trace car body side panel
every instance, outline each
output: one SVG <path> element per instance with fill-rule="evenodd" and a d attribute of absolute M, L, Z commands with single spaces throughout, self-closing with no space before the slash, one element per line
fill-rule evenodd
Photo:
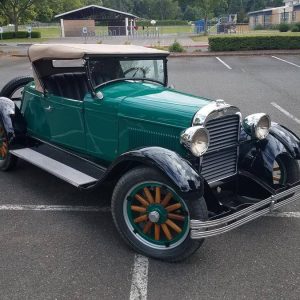
<path fill-rule="evenodd" d="M 47 94 L 43 102 L 43 109 L 44 107 L 47 122 L 50 129 L 51 139 L 51 143 L 57 144 L 68 147 L 68 148 L 84 152 L 86 151 L 85 133 L 85 128 L 83 112 L 83 101 L 74 100 L 49 94 Z"/>
<path fill-rule="evenodd" d="M 23 96 L 23 100 L 21 108 L 21 112 L 26 120 L 28 133 L 30 136 L 42 139 L 46 141 L 50 141 L 51 136 L 50 127 L 49 127 L 44 107 L 45 107 L 46 103 L 45 104 L 44 94 L 36 90 L 35 90 L 34 86 L 28 86 L 24 88 Z"/>

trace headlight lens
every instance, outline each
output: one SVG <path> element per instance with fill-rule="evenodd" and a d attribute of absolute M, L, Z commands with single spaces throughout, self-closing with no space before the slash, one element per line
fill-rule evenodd
<path fill-rule="evenodd" d="M 245 118 L 243 122 L 243 126 L 246 132 L 253 137 L 256 138 L 260 140 L 264 139 L 268 136 L 270 127 L 271 127 L 271 122 L 270 118 L 267 114 L 261 113 L 257 114 L 250 115 Z"/>
<path fill-rule="evenodd" d="M 264 139 L 268 136 L 270 127 L 271 125 L 270 117 L 267 115 L 263 115 L 259 120 L 255 128 L 255 136 L 260 140 Z"/>
<path fill-rule="evenodd" d="M 194 156 L 199 157 L 203 155 L 207 150 L 209 145 L 209 135 L 208 130 L 201 126 L 194 126 L 196 127 L 191 127 L 185 130 L 181 135 L 181 142 L 185 147 L 191 151 Z"/>

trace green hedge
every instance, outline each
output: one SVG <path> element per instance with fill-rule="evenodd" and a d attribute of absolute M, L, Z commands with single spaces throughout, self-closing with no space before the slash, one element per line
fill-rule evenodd
<path fill-rule="evenodd" d="M 287 34 L 289 35 L 264 35 L 242 36 L 225 36 L 209 37 L 209 45 L 210 51 L 229 51 L 252 50 L 258 50 L 281 49 L 300 49 L 300 35 Z"/>
<path fill-rule="evenodd" d="M 27 38 L 29 37 L 29 33 L 26 31 L 20 31 L 16 33 L 14 32 L 4 32 L 2 35 L 2 39 L 6 39 L 23 38 Z M 31 34 L 31 38 L 41 38 L 41 32 L 33 31 Z"/>

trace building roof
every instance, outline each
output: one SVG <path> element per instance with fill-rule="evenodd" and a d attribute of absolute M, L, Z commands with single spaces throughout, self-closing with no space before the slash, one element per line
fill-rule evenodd
<path fill-rule="evenodd" d="M 249 12 L 248 15 L 254 14 L 258 14 L 266 12 L 269 12 L 274 10 L 287 8 L 290 6 L 282 6 L 280 7 L 276 7 L 264 9 L 256 11 Z"/>
<path fill-rule="evenodd" d="M 89 56 L 93 55 L 98 56 L 142 56 L 165 56 L 169 55 L 169 52 L 151 48 L 144 47 L 142 46 L 128 45 L 90 44 L 35 44 L 30 47 L 28 51 L 28 55 L 31 62 L 43 59 L 80 59 Z"/>
<path fill-rule="evenodd" d="M 70 16 L 79 12 L 82 12 L 86 10 L 88 11 L 90 10 L 94 12 L 95 10 L 99 13 L 104 12 L 116 13 L 115 14 L 127 16 L 133 18 L 138 18 L 138 17 L 132 14 L 125 12 L 119 11 L 114 9 L 108 8 L 102 6 L 94 5 L 90 5 L 88 6 L 87 6 L 73 10 L 60 14 L 56 15 L 55 18 L 62 18 L 68 16 Z"/>

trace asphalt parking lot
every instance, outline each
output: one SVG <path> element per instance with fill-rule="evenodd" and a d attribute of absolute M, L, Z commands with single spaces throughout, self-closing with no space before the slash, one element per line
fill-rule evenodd
<path fill-rule="evenodd" d="M 114 227 L 109 209 L 110 191 L 109 187 L 90 193 L 82 193 L 66 183 L 22 161 L 15 172 L 0 173 L 0 299 L 139 299 L 185 299 L 300 299 L 300 202 L 285 207 L 284 211 L 291 213 L 280 217 L 270 216 L 262 218 L 227 234 L 209 239 L 194 256 L 182 263 L 169 264 L 137 256 L 123 243 Z M 244 115 L 256 112 L 268 112 L 272 119 L 285 125 L 300 136 L 300 56 L 286 56 L 231 57 L 173 58 L 169 60 L 169 80 L 177 89 L 214 99 L 220 98 L 239 107 Z M 30 65 L 25 58 L 0 57 L 0 88 L 10 79 L 20 75 L 31 74 Z M 136 276 L 143 278 L 137 288 Z"/>

